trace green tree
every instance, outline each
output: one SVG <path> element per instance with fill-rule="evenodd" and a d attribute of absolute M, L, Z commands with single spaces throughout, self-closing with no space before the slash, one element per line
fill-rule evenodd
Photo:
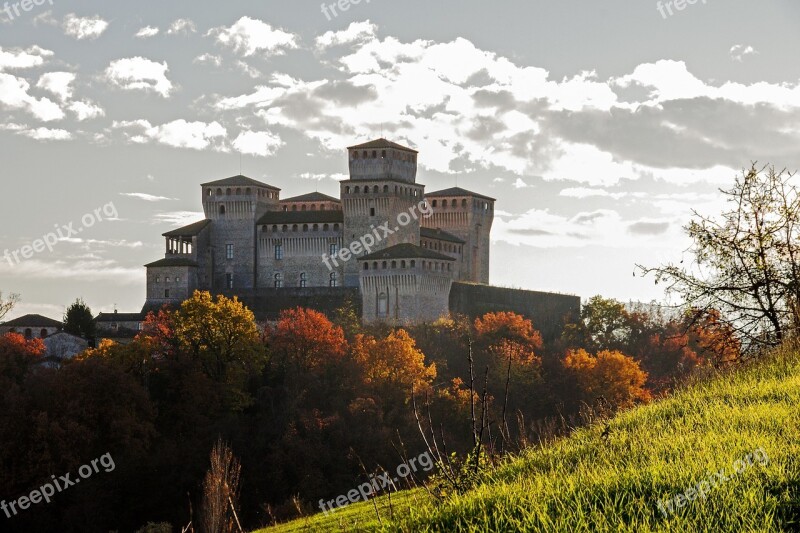
<path fill-rule="evenodd" d="M 65 332 L 88 339 L 94 338 L 95 334 L 95 326 L 93 314 L 89 306 L 85 303 L 83 299 L 79 298 L 67 309 L 63 319 L 63 328 Z"/>

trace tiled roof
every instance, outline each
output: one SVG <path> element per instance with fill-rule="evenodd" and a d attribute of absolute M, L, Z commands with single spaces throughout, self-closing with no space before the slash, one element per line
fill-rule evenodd
<path fill-rule="evenodd" d="M 459 187 L 454 187 L 446 189 L 432 192 L 426 192 L 424 197 L 443 197 L 448 196 L 459 197 L 466 196 L 484 199 L 492 201 L 496 201 L 495 199 L 490 197 L 473 192 L 467 190 Z"/>
<path fill-rule="evenodd" d="M 371 149 L 390 148 L 402 150 L 415 153 L 419 153 L 417 151 L 412 149 L 393 142 L 388 140 L 384 138 L 380 138 L 358 145 L 348 147 L 348 149 Z"/>
<path fill-rule="evenodd" d="M 202 187 L 211 186 L 248 186 L 269 188 L 273 190 L 280 191 L 280 189 L 271 185 L 264 183 L 242 175 L 235 176 L 215 181 L 201 184 Z"/>
<path fill-rule="evenodd" d="M 342 203 L 339 199 L 317 192 L 316 192 L 306 194 L 294 197 L 281 200 L 281 203 L 294 202 L 331 202 Z"/>
<path fill-rule="evenodd" d="M 434 229 L 432 228 L 420 227 L 420 236 L 424 238 L 434 239 L 439 240 L 461 244 L 465 244 L 465 241 L 454 235 L 446 232 L 438 228 Z"/>
<path fill-rule="evenodd" d="M 322 223 L 342 223 L 344 219 L 343 211 L 339 210 L 318 210 L 314 211 L 272 211 L 268 212 L 259 219 L 257 225 L 278 224 Z"/>
<path fill-rule="evenodd" d="M 130 322 L 143 321 L 145 316 L 141 313 L 101 313 L 95 318 L 95 322 Z"/>
<path fill-rule="evenodd" d="M 59 321 L 36 314 L 28 314 L 9 321 L 2 324 L 0 326 L 5 327 L 28 327 L 32 328 L 39 327 L 62 327 L 63 323 Z"/>
<path fill-rule="evenodd" d="M 196 262 L 190 259 L 181 257 L 172 257 L 163 259 L 144 265 L 146 268 L 153 267 L 196 267 L 198 266 Z"/>
<path fill-rule="evenodd" d="M 201 231 L 211 223 L 211 220 L 206 219 L 181 228 L 176 229 L 166 233 L 162 234 L 162 236 L 169 237 L 190 237 L 198 235 Z"/>
<path fill-rule="evenodd" d="M 364 256 L 358 257 L 358 261 L 365 260 L 396 259 L 416 259 L 416 258 L 437 260 L 454 261 L 456 259 L 410 243 L 402 243 Z"/>

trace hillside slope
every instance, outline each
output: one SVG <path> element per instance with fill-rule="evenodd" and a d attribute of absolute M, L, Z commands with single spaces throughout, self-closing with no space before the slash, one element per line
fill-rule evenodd
<path fill-rule="evenodd" d="M 764 361 L 686 388 L 672 397 L 622 413 L 610 421 L 608 438 L 602 438 L 603 424 L 578 430 L 570 437 L 541 448 L 530 449 L 502 467 L 476 489 L 442 502 L 433 502 L 424 490 L 393 494 L 391 508 L 386 496 L 376 501 L 358 504 L 325 516 L 321 514 L 263 531 L 274 532 L 301 531 L 518 531 L 567 532 L 612 531 L 737 532 L 800 531 L 800 357 L 785 350 Z"/>

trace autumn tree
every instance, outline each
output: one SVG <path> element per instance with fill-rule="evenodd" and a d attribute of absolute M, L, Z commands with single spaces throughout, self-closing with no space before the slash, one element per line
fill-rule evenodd
<path fill-rule="evenodd" d="M 657 283 L 665 283 L 667 292 L 679 296 L 688 307 L 707 311 L 713 309 L 720 311 L 720 318 L 752 346 L 776 345 L 798 328 L 798 306 L 800 302 L 800 194 L 793 180 L 794 174 L 771 167 L 758 168 L 754 165 L 736 178 L 733 188 L 720 191 L 730 207 L 717 218 L 697 214 L 685 229 L 693 243 L 690 250 L 694 260 L 689 264 L 669 264 L 658 267 L 638 267 L 644 275 L 653 274 Z"/>
<path fill-rule="evenodd" d="M 574 375 L 582 393 L 583 401 L 590 405 L 595 405 L 599 399 L 616 409 L 630 406 L 639 401 L 646 401 L 650 399 L 650 392 L 644 387 L 647 380 L 647 373 L 642 370 L 637 362 L 620 352 L 603 350 L 599 352 L 594 356 L 582 349 L 569 351 L 563 361 L 564 367 Z"/>

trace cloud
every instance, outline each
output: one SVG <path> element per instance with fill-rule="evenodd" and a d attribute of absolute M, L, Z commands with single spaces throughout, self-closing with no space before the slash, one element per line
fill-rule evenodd
<path fill-rule="evenodd" d="M 176 20 L 172 23 L 166 33 L 170 35 L 181 34 L 187 35 L 190 33 L 196 33 L 197 29 L 195 23 L 189 19 L 182 18 Z"/>
<path fill-rule="evenodd" d="M 51 129 L 43 127 L 22 132 L 25 135 L 36 140 L 69 140 L 73 137 L 70 132 L 63 129 Z"/>
<path fill-rule="evenodd" d="M 628 230 L 630 233 L 640 235 L 660 235 L 666 232 L 670 226 L 670 222 L 649 222 L 641 221 L 629 225 Z"/>
<path fill-rule="evenodd" d="M 151 141 L 174 147 L 202 150 L 213 146 L 217 149 L 221 149 L 219 142 L 227 137 L 227 130 L 218 122 L 207 123 L 199 121 L 189 122 L 183 119 L 179 119 L 162 125 L 154 126 L 147 120 L 140 120 L 125 122 L 114 122 L 113 127 L 120 129 L 135 129 L 137 133 L 128 135 L 130 140 L 137 143 L 145 143 Z"/>
<path fill-rule="evenodd" d="M 286 50 L 298 48 L 298 36 L 273 27 L 265 22 L 245 16 L 228 28 L 222 27 L 211 29 L 207 35 L 215 36 L 218 42 L 245 56 L 251 56 L 257 53 L 267 56 L 282 55 Z"/>
<path fill-rule="evenodd" d="M 138 90 L 153 91 L 164 97 L 168 97 L 173 89 L 173 83 L 165 76 L 169 69 L 167 63 L 158 63 L 142 57 L 135 57 L 112 61 L 105 71 L 105 75 L 109 82 L 126 90 Z"/>
<path fill-rule="evenodd" d="M 70 103 L 68 107 L 69 110 L 74 113 L 78 121 L 82 121 L 97 118 L 105 115 L 105 111 L 100 107 L 88 101 L 76 101 Z"/>
<path fill-rule="evenodd" d="M 145 26 L 138 30 L 134 37 L 141 38 L 148 38 L 156 36 L 160 33 L 160 29 L 156 27 L 150 26 Z"/>
<path fill-rule="evenodd" d="M 161 224 L 166 223 L 175 227 L 180 227 L 205 219 L 205 215 L 203 212 L 189 211 L 174 211 L 172 212 L 164 212 L 156 214 L 154 218 L 153 224 Z"/>
<path fill-rule="evenodd" d="M 368 21 L 354 22 L 345 30 L 339 31 L 329 31 L 315 39 L 315 45 L 317 49 L 322 50 L 337 46 L 364 43 L 375 38 L 377 29 L 376 25 Z"/>
<path fill-rule="evenodd" d="M 42 98 L 38 99 L 28 94 L 31 85 L 25 80 L 9 74 L 0 73 L 0 107 L 6 107 L 12 109 L 24 110 L 43 122 L 48 122 L 62 119 L 65 115 L 62 109 L 55 103 L 47 98 Z"/>
<path fill-rule="evenodd" d="M 752 46 L 747 46 L 740 44 L 738 44 L 733 46 L 730 50 L 730 55 L 733 60 L 738 62 L 742 62 L 745 57 L 750 55 L 754 55 L 758 53 Z"/>
<path fill-rule="evenodd" d="M 121 196 L 131 197 L 139 199 L 148 202 L 157 202 L 174 200 L 176 199 L 162 196 L 157 196 L 144 193 L 120 193 Z"/>
<path fill-rule="evenodd" d="M 526 188 L 530 186 L 522 180 L 522 178 L 517 177 L 515 182 L 514 182 L 513 186 L 515 189 Z"/>
<path fill-rule="evenodd" d="M 36 85 L 39 88 L 47 91 L 57 96 L 63 102 L 72 98 L 73 92 L 71 85 L 75 81 L 76 77 L 75 73 L 65 72 L 50 72 L 42 75 Z"/>
<path fill-rule="evenodd" d="M 131 268 L 121 266 L 114 260 L 87 258 L 89 259 L 67 261 L 62 259 L 44 261 L 37 259 L 30 259 L 13 266 L 9 265 L 6 261 L 0 262 L 0 274 L 12 276 L 16 279 L 49 279 L 63 281 L 107 282 L 117 284 L 140 284 L 142 279 L 142 272 L 141 267 Z"/>
<path fill-rule="evenodd" d="M 301 173 L 298 178 L 311 180 L 320 181 L 327 179 L 331 179 L 337 181 L 343 181 L 351 178 L 347 175 L 340 173 L 329 174 L 325 173 Z"/>
<path fill-rule="evenodd" d="M 104 20 L 98 15 L 91 17 L 80 17 L 72 13 L 66 15 L 62 26 L 66 35 L 76 38 L 78 40 L 88 39 L 92 40 L 96 39 L 105 32 L 110 24 Z"/>
<path fill-rule="evenodd" d="M 266 156 L 273 155 L 284 143 L 278 135 L 268 132 L 244 131 L 231 143 L 235 150 L 243 154 Z"/>
<path fill-rule="evenodd" d="M 0 72 L 10 69 L 26 69 L 36 67 L 43 65 L 47 58 L 53 55 L 52 51 L 35 46 L 25 49 L 15 48 L 5 49 L 0 45 Z"/>
<path fill-rule="evenodd" d="M 218 55 L 214 55 L 209 53 L 205 53 L 196 57 L 193 62 L 201 64 L 212 64 L 218 67 L 222 65 L 222 57 Z"/>

